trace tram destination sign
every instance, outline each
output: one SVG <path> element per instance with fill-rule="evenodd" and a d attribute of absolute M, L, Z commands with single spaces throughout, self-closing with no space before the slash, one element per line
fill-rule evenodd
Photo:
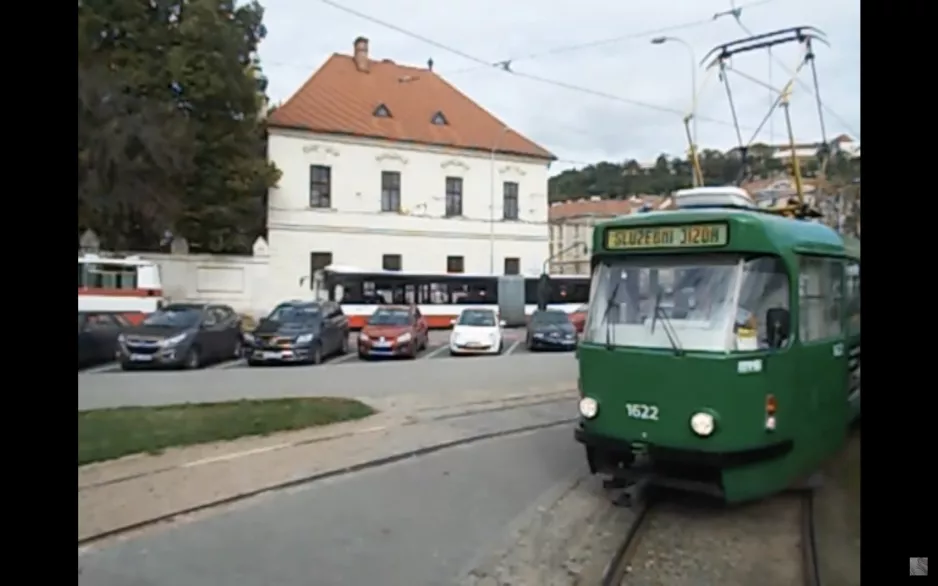
<path fill-rule="evenodd" d="M 608 228 L 605 233 L 605 245 L 608 250 L 626 250 L 664 248 L 696 248 L 725 246 L 728 242 L 728 226 L 724 223 L 712 223 L 675 226 L 628 228 Z"/>

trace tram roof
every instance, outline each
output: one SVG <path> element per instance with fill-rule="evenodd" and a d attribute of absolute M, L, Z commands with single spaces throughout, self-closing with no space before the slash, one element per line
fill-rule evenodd
<path fill-rule="evenodd" d="M 762 235 L 775 247 L 793 248 L 800 247 L 814 248 L 819 252 L 838 252 L 859 257 L 859 240 L 854 244 L 829 226 L 818 222 L 789 218 L 757 209 L 721 208 L 694 208 L 690 209 L 664 210 L 619 217 L 599 225 L 594 233 L 597 251 L 603 249 L 603 236 L 605 229 L 612 227 L 640 227 L 644 226 L 689 224 L 722 220 L 738 225 L 745 225 L 762 229 Z"/>

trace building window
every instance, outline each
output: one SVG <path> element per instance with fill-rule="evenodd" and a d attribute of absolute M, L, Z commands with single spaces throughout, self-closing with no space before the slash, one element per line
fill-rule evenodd
<path fill-rule="evenodd" d="M 445 117 L 442 113 L 438 111 L 432 118 L 431 122 L 433 125 L 437 125 L 441 126 L 443 125 L 447 125 L 448 123 Z"/>
<path fill-rule="evenodd" d="M 310 289 L 313 289 L 317 273 L 332 264 L 333 256 L 331 252 L 310 252 L 310 277 L 308 282 Z"/>
<path fill-rule="evenodd" d="M 388 271 L 402 271 L 402 256 L 398 254 L 385 254 L 382 258 L 382 269 Z"/>
<path fill-rule="evenodd" d="M 463 179 L 458 177 L 446 177 L 446 205 L 445 216 L 449 217 L 462 216 L 462 203 Z"/>
<path fill-rule="evenodd" d="M 381 177 L 381 183 L 382 187 L 381 196 L 381 210 L 384 212 L 400 212 L 401 208 L 401 178 L 399 172 L 387 171 L 383 171 Z"/>
<path fill-rule="evenodd" d="M 331 204 L 331 168 L 327 166 L 315 165 L 310 165 L 310 186 L 309 205 L 313 208 L 330 208 Z"/>
<path fill-rule="evenodd" d="M 447 256 L 447 273 L 464 273 L 464 258 L 461 256 Z"/>
<path fill-rule="evenodd" d="M 514 182 L 503 182 L 503 219 L 508 220 L 519 220 L 518 197 L 518 184 Z"/>
<path fill-rule="evenodd" d="M 514 257 L 506 257 L 504 260 L 504 275 L 520 275 L 520 258 Z"/>

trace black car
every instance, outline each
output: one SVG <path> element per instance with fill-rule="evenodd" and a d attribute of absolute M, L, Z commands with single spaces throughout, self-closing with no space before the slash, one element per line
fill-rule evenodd
<path fill-rule="evenodd" d="M 337 303 L 330 302 L 289 301 L 280 304 L 265 318 L 260 321 L 254 331 L 245 337 L 248 362 L 249 366 L 289 363 L 319 364 L 328 356 L 346 353 L 348 349 L 349 327 L 348 320 Z"/>
<path fill-rule="evenodd" d="M 130 326 L 123 316 L 113 313 L 89 312 L 78 312 L 78 368 L 83 368 L 114 361 L 118 346 L 118 338 L 122 332 Z"/>
<path fill-rule="evenodd" d="M 242 353 L 242 336 L 239 317 L 229 306 L 200 303 L 174 303 L 166 305 L 143 320 L 140 325 L 127 329 L 119 339 L 119 360 L 123 369 L 158 367 L 168 367 L 196 369 L 207 363 L 240 358 Z"/>
<path fill-rule="evenodd" d="M 530 318 L 527 330 L 526 346 L 530 351 L 550 349 L 575 350 L 578 339 L 576 330 L 568 315 L 564 311 L 547 309 L 535 311 Z"/>

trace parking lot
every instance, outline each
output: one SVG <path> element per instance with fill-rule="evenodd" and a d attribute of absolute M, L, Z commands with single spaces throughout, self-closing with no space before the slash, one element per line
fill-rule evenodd
<path fill-rule="evenodd" d="M 498 359 L 530 353 L 525 346 L 525 329 L 507 329 L 503 331 L 504 348 L 501 356 L 467 356 L 451 357 L 448 348 L 448 344 L 451 333 L 449 330 L 430 331 L 429 346 L 418 355 L 417 360 L 475 360 Z M 356 364 L 373 364 L 391 361 L 407 361 L 407 359 L 389 359 L 381 358 L 364 361 L 359 358 L 356 351 L 357 333 L 351 333 L 349 343 L 349 351 L 346 355 L 327 357 L 323 364 L 316 367 L 305 365 L 283 365 L 259 367 L 254 369 L 275 368 L 319 368 L 330 366 Z M 227 370 L 232 369 L 249 368 L 245 360 L 234 360 L 221 363 L 206 365 L 205 370 L 220 369 Z M 116 363 L 110 363 L 78 371 L 83 374 L 115 373 L 122 371 Z M 139 371 L 132 374 L 141 374 Z"/>

